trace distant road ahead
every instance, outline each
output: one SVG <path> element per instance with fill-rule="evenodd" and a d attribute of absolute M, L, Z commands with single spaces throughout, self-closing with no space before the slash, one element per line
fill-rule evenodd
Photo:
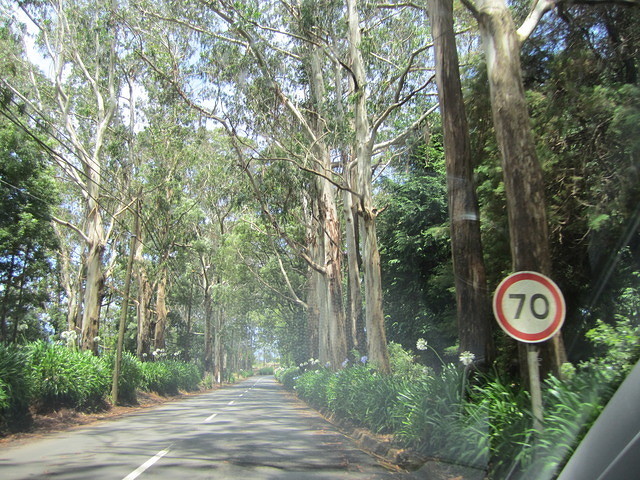
<path fill-rule="evenodd" d="M 119 480 L 150 479 L 293 479 L 375 479 L 396 477 L 379 466 L 373 458 L 354 447 L 350 440 L 342 435 L 314 411 L 287 394 L 272 377 L 254 377 L 236 385 L 110 421 L 4 447 L 0 453 L 0 478 L 4 480 L 25 479 L 115 479 Z"/>

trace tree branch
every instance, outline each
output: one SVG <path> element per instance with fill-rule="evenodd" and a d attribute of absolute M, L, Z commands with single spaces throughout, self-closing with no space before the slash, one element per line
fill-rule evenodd
<path fill-rule="evenodd" d="M 376 154 L 390 147 L 395 145 L 399 145 L 403 144 L 406 140 L 413 132 L 417 130 L 427 117 L 439 107 L 438 103 L 430 108 L 414 122 L 403 132 L 397 136 L 387 141 L 376 144 L 373 147 L 373 154 Z"/>
<path fill-rule="evenodd" d="M 475 4 L 472 0 L 461 0 L 461 2 L 471 13 L 476 19 L 477 20 L 479 16 L 479 12 Z"/>
<path fill-rule="evenodd" d="M 289 277 L 285 269 L 280 255 L 276 248 L 273 249 L 277 257 L 278 263 L 282 274 L 288 289 L 291 295 L 295 299 L 295 303 L 296 303 L 302 306 L 306 309 L 307 308 L 307 304 L 299 298 L 292 286 L 290 282 Z"/>
<path fill-rule="evenodd" d="M 65 221 L 54 216 L 50 218 L 55 222 L 61 225 L 69 228 L 74 231 L 81 236 L 84 241 L 88 244 L 90 243 L 90 240 L 88 236 L 78 227 L 74 225 L 67 221 Z"/>
<path fill-rule="evenodd" d="M 535 29 L 544 15 L 556 6 L 557 0 L 534 0 L 531 6 L 529 13 L 517 31 L 518 40 L 521 44 L 528 39 Z"/>
<path fill-rule="evenodd" d="M 372 133 L 371 138 L 374 138 L 379 128 L 389 115 L 396 109 L 401 107 L 411 99 L 427 87 L 435 78 L 435 73 L 422 85 L 418 88 L 412 91 L 403 98 L 398 100 L 392 104 L 383 112 L 372 123 L 371 131 Z"/>

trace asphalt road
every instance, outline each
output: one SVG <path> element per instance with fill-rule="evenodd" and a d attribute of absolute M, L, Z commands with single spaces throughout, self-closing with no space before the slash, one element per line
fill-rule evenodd
<path fill-rule="evenodd" d="M 375 479 L 395 477 L 376 462 L 374 458 L 357 449 L 351 441 L 315 412 L 291 396 L 271 377 L 254 377 L 233 386 L 164 405 L 158 408 L 35 440 L 3 447 L 0 453 L 0 478 L 4 480 L 23 479 L 116 479 L 120 480 L 149 479 L 346 479 Z"/>

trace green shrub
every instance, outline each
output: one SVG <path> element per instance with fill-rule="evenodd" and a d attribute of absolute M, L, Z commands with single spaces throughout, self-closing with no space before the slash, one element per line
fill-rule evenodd
<path fill-rule="evenodd" d="M 286 389 L 290 390 L 294 390 L 297 378 L 302 374 L 301 370 L 297 367 L 292 367 L 278 372 L 277 379 Z"/>
<path fill-rule="evenodd" d="M 588 368 L 594 371 L 598 370 L 607 382 L 621 382 L 634 366 L 640 356 L 640 328 L 628 319 L 616 314 L 616 321 L 612 326 L 598 319 L 595 327 L 587 332 L 585 336 L 597 348 L 598 354 L 588 361 L 581 364 L 582 368 Z"/>
<path fill-rule="evenodd" d="M 38 340 L 29 346 L 30 358 L 34 380 L 33 387 L 33 400 L 37 410 L 46 411 L 64 407 L 75 408 L 81 410 L 93 410 L 105 407 L 105 401 L 111 387 L 111 370 L 106 360 L 96 357 L 89 352 L 79 352 L 62 345 L 46 343 Z"/>
<path fill-rule="evenodd" d="M 543 433 L 537 437 L 531 428 L 528 433 L 530 441 L 522 452 L 519 459 L 523 472 L 521 478 L 534 480 L 541 477 L 552 478 L 592 425 L 615 390 L 605 372 L 585 370 L 579 372 L 570 380 L 562 381 L 550 376 L 546 381 L 543 392 L 544 416 Z"/>
<path fill-rule="evenodd" d="M 365 365 L 357 365 L 352 367 L 346 368 L 337 372 L 335 381 L 332 385 L 332 391 L 328 399 L 330 409 L 338 415 L 362 423 L 366 409 L 367 397 L 377 374 L 369 367 Z"/>
<path fill-rule="evenodd" d="M 207 390 L 210 389 L 215 388 L 213 387 L 217 384 L 213 376 L 210 372 L 207 372 L 203 377 L 201 381 L 200 382 L 200 387 Z"/>
<path fill-rule="evenodd" d="M 169 365 L 164 361 L 156 361 L 152 362 L 142 362 L 142 373 L 143 375 L 142 388 L 147 391 L 152 391 L 162 395 L 178 395 L 178 380 Z"/>
<path fill-rule="evenodd" d="M 202 373 L 196 364 L 174 360 L 163 360 L 159 361 L 142 363 L 142 389 L 149 391 L 153 391 L 161 395 L 177 395 L 179 390 L 194 391 L 198 389 L 202 378 Z"/>
<path fill-rule="evenodd" d="M 429 373 L 432 373 L 428 367 L 415 362 L 414 356 L 410 351 L 406 350 L 399 344 L 391 341 L 388 346 L 390 367 L 392 374 L 399 376 L 407 380 L 416 380 L 422 378 Z"/>
<path fill-rule="evenodd" d="M 118 387 L 118 402 L 122 404 L 133 404 L 137 403 L 137 390 L 141 388 L 143 383 L 142 362 L 139 361 L 136 356 L 129 352 L 123 352 L 122 357 Z M 108 359 L 111 372 L 113 372 L 115 356 L 112 356 Z"/>
<path fill-rule="evenodd" d="M 12 346 L 0 344 L 0 431 L 16 431 L 29 425 L 32 420 L 29 411 L 32 389 L 32 378 L 26 350 Z"/>
<path fill-rule="evenodd" d="M 267 367 L 263 367 L 258 370 L 257 374 L 262 376 L 273 375 L 274 375 L 274 368 L 270 366 L 265 366 Z"/>
<path fill-rule="evenodd" d="M 392 433 L 397 441 L 426 455 L 488 471 L 489 478 L 536 479 L 542 474 L 551 478 L 597 417 L 616 387 L 617 381 L 597 363 L 582 364 L 578 370 L 565 368 L 572 376 L 563 382 L 551 376 L 543 386 L 544 428 L 541 436 L 534 431 L 528 391 L 496 374 L 474 373 L 457 365 L 445 365 L 440 373 L 431 375 L 416 367 L 411 357 L 398 348 L 393 375 L 383 375 L 365 364 L 358 364 L 336 372 L 320 368 L 303 372 L 297 367 L 276 371 L 276 378 L 289 389 L 294 389 L 300 397 L 316 408 L 328 408 L 338 416 L 376 432 Z M 609 363 L 619 358 L 609 355 Z M 622 345 L 623 341 L 615 341 L 616 346 Z"/>
<path fill-rule="evenodd" d="M 297 379 L 295 387 L 296 391 L 300 397 L 306 401 L 311 405 L 318 409 L 326 408 L 328 404 L 329 383 L 335 375 L 329 370 L 325 369 L 309 370 L 303 374 Z"/>
<path fill-rule="evenodd" d="M 177 376 L 178 389 L 185 391 L 195 391 L 199 389 L 200 382 L 203 376 L 202 372 L 196 364 L 182 361 L 172 360 L 167 361 L 173 374 Z"/>

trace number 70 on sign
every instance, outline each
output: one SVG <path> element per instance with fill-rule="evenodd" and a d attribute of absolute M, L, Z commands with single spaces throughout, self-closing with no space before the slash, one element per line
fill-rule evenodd
<path fill-rule="evenodd" d="M 564 321 L 566 310 L 564 298 L 559 288 L 551 279 L 537 272 L 521 271 L 508 276 L 498 286 L 493 298 L 493 308 L 496 319 L 503 330 L 512 337 L 520 341 L 528 343 L 537 343 L 546 340 L 555 334 L 560 328 Z"/>

